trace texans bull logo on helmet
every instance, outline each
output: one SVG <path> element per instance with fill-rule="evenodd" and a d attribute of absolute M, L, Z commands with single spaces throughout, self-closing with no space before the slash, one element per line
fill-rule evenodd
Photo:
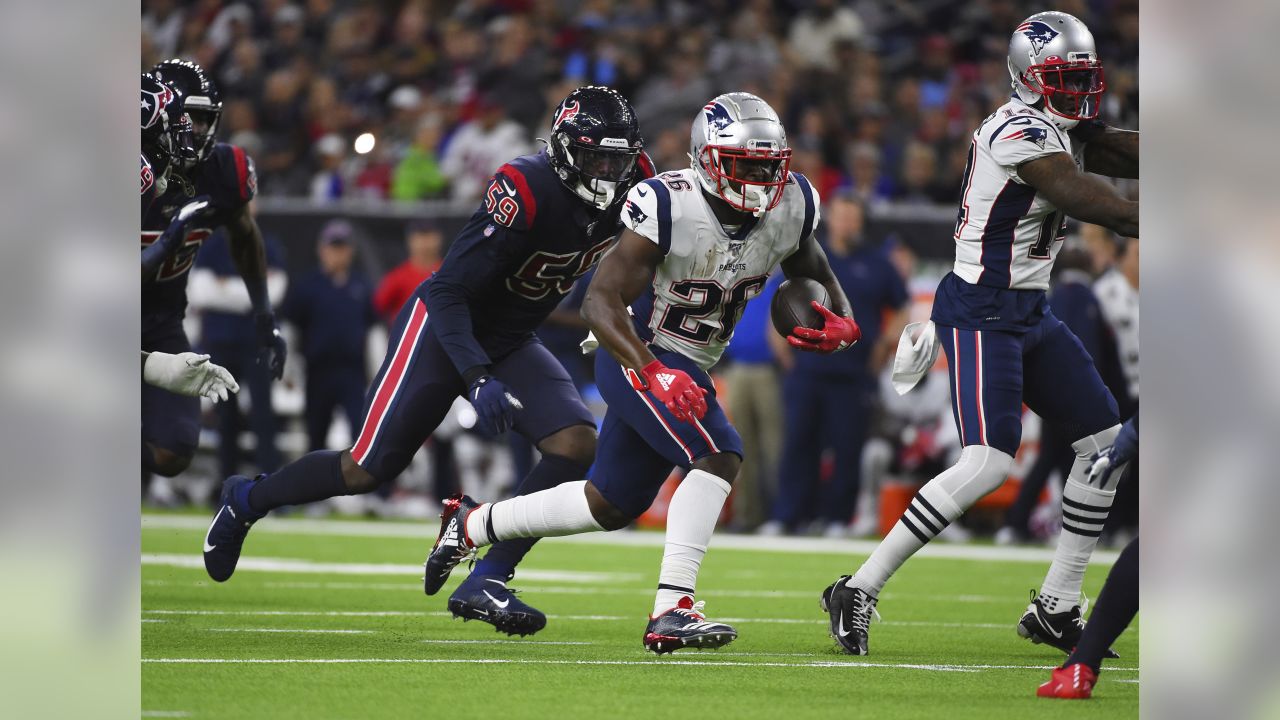
<path fill-rule="evenodd" d="M 1026 35 L 1031 45 L 1034 53 L 1037 57 L 1046 45 L 1057 37 L 1060 33 L 1042 21 L 1030 21 L 1019 25 L 1016 31 Z"/>
<path fill-rule="evenodd" d="M 579 113 L 580 107 L 580 103 L 576 100 L 564 105 L 557 114 L 553 123 L 553 129 L 558 128 L 561 123 L 574 117 Z"/>
<path fill-rule="evenodd" d="M 174 92 L 168 87 L 161 84 L 162 91 L 153 92 L 143 89 L 141 95 L 141 101 L 142 127 L 147 128 L 155 124 L 166 106 L 174 100 Z"/>

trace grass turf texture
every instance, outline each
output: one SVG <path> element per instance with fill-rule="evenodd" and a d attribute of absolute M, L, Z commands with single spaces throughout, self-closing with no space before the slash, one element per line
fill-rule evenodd
<path fill-rule="evenodd" d="M 461 566 L 439 595 L 427 599 L 411 566 L 422 561 L 435 530 L 423 529 L 420 538 L 345 535 L 344 524 L 311 523 L 288 529 L 288 520 L 267 519 L 249 535 L 244 560 L 258 559 L 264 570 L 241 569 L 227 584 L 211 583 L 198 563 L 204 518 L 152 515 L 143 532 L 142 704 L 145 717 L 242 718 L 535 718 L 664 717 L 801 718 L 857 715 L 878 720 L 905 718 L 1136 718 L 1138 714 L 1138 629 L 1130 628 L 1115 645 L 1123 659 L 1110 662 L 1092 701 L 1041 700 L 1033 692 L 1063 655 L 1017 638 L 1013 627 L 1047 567 L 1041 562 L 915 558 L 892 580 L 879 604 L 885 622 L 872 625 L 870 657 L 856 658 L 836 652 L 817 602 L 822 588 L 863 559 L 844 554 L 771 552 L 711 547 L 698 584 L 710 618 L 732 622 L 740 638 L 720 651 L 683 651 L 657 658 L 640 646 L 661 559 L 661 548 L 546 541 L 534 549 L 514 582 L 527 601 L 550 615 L 547 629 L 532 637 L 508 639 L 483 623 L 453 620 L 444 603 L 467 569 Z M 1094 598 L 1109 568 L 1091 567 L 1085 589 Z"/>

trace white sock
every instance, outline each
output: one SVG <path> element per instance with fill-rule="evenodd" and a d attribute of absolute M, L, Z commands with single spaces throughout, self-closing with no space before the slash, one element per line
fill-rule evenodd
<path fill-rule="evenodd" d="M 726 499 L 731 491 L 731 485 L 723 479 L 701 470 L 692 470 L 687 474 L 674 493 L 668 507 L 666 525 L 666 543 L 652 616 L 656 616 L 676 606 L 681 597 L 694 595 L 698 571 Z"/>
<path fill-rule="evenodd" d="M 603 530 L 590 511 L 585 492 L 586 480 L 565 483 L 549 489 L 482 506 L 469 515 L 466 530 L 469 539 L 477 548 L 503 540 L 524 537 L 554 537 Z"/>
<path fill-rule="evenodd" d="M 1063 493 L 1063 529 L 1058 539 L 1053 560 L 1040 591 L 1042 602 L 1047 612 L 1061 612 L 1079 603 L 1085 572 L 1115 498 L 1115 485 L 1123 473 L 1123 468 L 1111 473 L 1109 486 L 1100 488 L 1086 483 L 1086 472 L 1093 454 L 1101 449 L 1095 435 L 1073 444 L 1077 453 Z"/>
<path fill-rule="evenodd" d="M 995 448 L 974 445 L 964 448 L 957 463 L 928 482 L 911 502 L 907 510 L 846 585 L 861 590 L 876 598 L 891 575 L 897 571 L 906 560 L 942 531 L 976 501 L 1002 484 L 1013 461 L 1011 456 Z"/>

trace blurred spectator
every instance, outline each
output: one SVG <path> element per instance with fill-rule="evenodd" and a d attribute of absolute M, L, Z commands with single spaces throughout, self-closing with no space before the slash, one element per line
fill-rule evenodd
<path fill-rule="evenodd" d="M 438 115 L 428 114 L 420 119 L 412 144 L 395 168 L 392 178 L 391 197 L 397 200 L 408 201 L 442 196 L 448 190 L 448 179 L 441 169 L 438 154 L 442 130 L 442 121 Z"/>
<path fill-rule="evenodd" d="M 1102 274 L 1094 284 L 1094 290 L 1101 305 L 1103 318 L 1115 342 L 1121 376 L 1110 386 L 1119 403 L 1122 418 L 1126 418 L 1137 412 L 1139 397 L 1139 239 L 1125 238 L 1119 252 L 1118 262 Z M 1136 531 L 1138 523 L 1138 501 L 1139 463 L 1136 458 L 1131 464 L 1125 480 L 1117 489 L 1117 495 L 1102 538 L 1112 544 L 1123 544 Z"/>
<path fill-rule="evenodd" d="M 866 242 L 864 235 L 864 207 L 850 195 L 838 195 L 827 201 L 824 211 L 825 244 L 831 268 L 846 293 L 862 331 L 862 341 L 847 350 L 830 355 L 794 352 L 794 365 L 784 379 L 783 396 L 786 417 L 783 456 L 778 470 L 779 488 L 770 523 L 761 530 L 770 533 L 793 531 L 815 511 L 828 537 L 844 536 L 851 522 L 860 485 L 862 451 L 868 429 L 879 369 L 889 358 L 905 323 L 909 297 L 904 281 L 881 248 Z M 829 482 L 823 485 L 820 480 L 821 459 L 825 449 L 833 450 L 835 468 Z"/>
<path fill-rule="evenodd" d="M 717 86 L 727 90 L 740 88 L 761 78 L 771 75 L 782 60 L 776 40 L 767 32 L 758 13 L 748 8 L 732 18 L 728 37 L 721 39 L 711 47 L 708 58 L 708 70 L 716 79 Z"/>
<path fill-rule="evenodd" d="M 459 128 L 448 143 L 441 166 L 451 181 L 451 194 L 454 200 L 471 202 L 479 200 L 496 169 L 512 157 L 526 154 L 534 150 L 526 138 L 527 131 L 508 117 L 505 109 L 497 97 L 487 94 L 477 100 L 477 117 Z"/>
<path fill-rule="evenodd" d="M 226 232 L 220 229 L 202 244 L 191 272 L 188 290 L 189 307 L 201 316 L 201 349 L 212 357 L 212 361 L 228 369 L 248 391 L 250 404 L 249 425 L 255 436 L 254 467 L 261 472 L 271 472 L 279 467 L 281 459 L 276 444 L 277 421 L 272 405 L 272 378 L 268 367 L 257 362 L 259 348 L 248 293 L 232 259 Z M 241 463 L 239 439 L 244 423 L 240 407 L 247 397 L 242 391 L 236 397 L 239 401 L 218 403 L 216 407 L 219 427 L 219 471 L 224 478 L 238 473 Z M 273 235 L 263 233 L 268 265 L 267 282 L 268 295 L 273 306 L 281 303 L 288 285 L 279 243 Z"/>
<path fill-rule="evenodd" d="M 315 150 L 320 162 L 320 168 L 312 178 L 310 196 L 312 200 L 323 202 L 334 200 L 343 196 L 346 184 L 342 172 L 343 165 L 346 155 L 346 141 L 338 134 L 330 134 L 321 138 L 315 145 Z"/>
<path fill-rule="evenodd" d="M 713 97 L 729 90 L 717 91 L 703 70 L 703 59 L 701 53 L 693 49 L 671 48 L 665 56 L 664 72 L 653 74 L 632 99 L 641 131 L 648 138 L 671 128 L 678 128 L 684 131 L 687 147 L 689 128 L 695 114 Z"/>
<path fill-rule="evenodd" d="M 789 347 L 774 330 L 770 317 L 770 307 L 774 294 L 784 278 L 779 272 L 769 280 L 760 295 L 747 304 L 735 329 L 733 340 L 725 354 L 728 363 L 721 366 L 718 375 L 724 384 L 728 413 L 742 437 L 746 453 L 737 480 L 733 482 L 732 511 L 732 530 L 750 532 L 769 519 L 769 508 L 777 491 L 776 472 L 781 449 L 783 410 L 779 369 L 787 370 L 793 362 Z"/>
<path fill-rule="evenodd" d="M 863 39 L 864 29 L 862 21 L 853 9 L 841 6 L 836 0 L 814 0 L 811 7 L 800 14 L 791 24 L 789 36 L 789 50 L 799 61 L 802 67 L 828 71 L 838 70 L 835 62 L 834 51 L 837 41 L 843 40 L 857 42 Z"/>
<path fill-rule="evenodd" d="M 423 281 L 431 276 L 441 266 L 443 235 L 439 227 L 430 221 L 413 221 L 407 226 L 405 240 L 408 257 L 384 276 L 378 285 L 373 297 L 373 306 L 377 314 L 390 326 L 406 301 Z"/>
<path fill-rule="evenodd" d="M 360 426 L 366 385 L 365 358 L 366 337 L 376 318 L 373 309 L 371 283 L 358 271 L 353 270 L 354 249 L 351 225 L 343 220 L 332 220 L 323 227 L 317 245 L 319 267 L 292 282 L 283 307 L 283 317 L 296 327 L 300 339 L 299 348 L 305 361 L 305 417 L 310 451 L 324 449 L 335 409 L 340 408 L 346 414 L 352 439 Z"/>
<path fill-rule="evenodd" d="M 145 2 L 141 22 L 142 35 L 146 37 L 151 45 L 156 56 L 160 59 L 171 57 L 177 52 L 182 31 L 184 18 L 183 10 L 179 8 L 176 0 L 151 0 Z"/>

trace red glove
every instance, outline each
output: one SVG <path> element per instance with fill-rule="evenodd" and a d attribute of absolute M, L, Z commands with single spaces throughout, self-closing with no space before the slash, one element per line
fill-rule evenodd
<path fill-rule="evenodd" d="M 628 368 L 626 372 L 634 388 L 639 391 L 647 391 L 664 404 L 677 420 L 691 423 L 702 418 L 708 409 L 705 397 L 707 391 L 701 387 L 684 371 L 667 367 L 656 359 L 638 373 Z"/>
<path fill-rule="evenodd" d="M 789 344 L 801 350 L 828 354 L 845 349 L 861 339 L 861 331 L 857 323 L 851 318 L 847 318 L 836 314 L 818 302 L 814 301 L 810 304 L 824 317 L 825 323 L 823 329 L 819 330 L 803 327 L 793 328 L 793 334 L 787 337 Z"/>

